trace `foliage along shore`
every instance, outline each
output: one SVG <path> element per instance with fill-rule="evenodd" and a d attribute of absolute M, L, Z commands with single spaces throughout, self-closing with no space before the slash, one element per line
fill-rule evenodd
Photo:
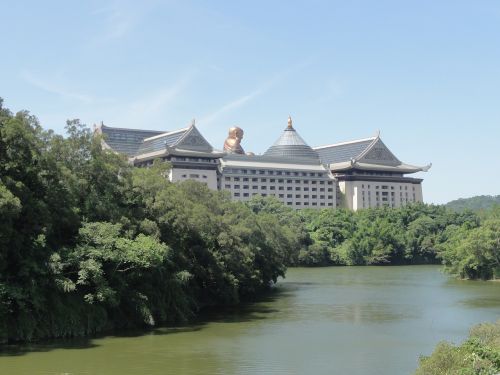
<path fill-rule="evenodd" d="M 437 345 L 433 353 L 429 357 L 420 357 L 419 366 L 414 375 L 436 375 L 449 374 L 472 375 L 496 375 L 500 373 L 500 320 L 495 323 L 485 323 L 474 326 L 470 332 L 469 338 L 460 345 L 456 346 L 447 342 L 442 342 Z"/>
<path fill-rule="evenodd" d="M 456 213 L 439 206 L 415 205 L 397 209 L 366 210 L 355 213 L 339 209 L 293 211 L 274 199 L 257 197 L 246 203 L 232 202 L 225 192 L 209 191 L 205 185 L 190 181 L 173 185 L 165 178 L 169 165 L 158 161 L 150 169 L 138 169 L 129 165 L 124 157 L 102 149 L 99 141 L 79 120 L 68 121 L 65 137 L 43 130 L 35 117 L 26 112 L 12 113 L 4 107 L 0 98 L 0 342 L 37 340 L 45 338 L 83 336 L 115 328 L 125 328 L 188 320 L 204 307 L 236 304 L 265 290 L 292 265 L 416 264 L 443 262 L 451 273 L 468 278 L 494 278 L 498 273 L 499 209 L 481 218 L 470 212 Z"/>

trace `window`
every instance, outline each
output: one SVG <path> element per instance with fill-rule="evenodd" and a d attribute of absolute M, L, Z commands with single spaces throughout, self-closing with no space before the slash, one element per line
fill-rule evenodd
<path fill-rule="evenodd" d="M 320 188 L 320 192 L 324 192 L 325 190 L 325 188 Z"/>
<path fill-rule="evenodd" d="M 231 185 L 229 184 L 225 184 L 225 188 L 228 189 L 232 188 L 231 187 Z"/>
<path fill-rule="evenodd" d="M 253 190 L 257 190 L 258 188 L 258 186 L 257 185 L 253 185 L 252 188 Z"/>
<path fill-rule="evenodd" d="M 265 171 L 263 170 L 259 170 L 259 174 L 261 175 L 265 174 Z"/>
<path fill-rule="evenodd" d="M 270 190 L 275 190 L 275 186 L 270 186 Z"/>
<path fill-rule="evenodd" d="M 308 199 L 309 197 L 309 195 L 304 195 L 304 199 Z"/>
<path fill-rule="evenodd" d="M 189 177 L 192 178 L 199 178 L 199 174 L 190 174 Z"/>
<path fill-rule="evenodd" d="M 291 194 L 287 194 L 287 198 L 293 198 L 293 195 Z"/>
<path fill-rule="evenodd" d="M 249 193 L 243 193 L 244 198 L 245 197 L 248 197 L 249 195 Z"/>
<path fill-rule="evenodd" d="M 261 186 L 262 191 L 263 190 L 267 190 L 267 186 L 263 185 L 265 186 Z"/>
<path fill-rule="evenodd" d="M 301 189 L 301 187 L 297 187 L 299 186 L 295 187 L 296 192 L 297 191 L 300 191 Z"/>
<path fill-rule="evenodd" d="M 294 189 L 290 186 L 288 186 L 287 189 L 287 191 L 290 191 Z"/>
<path fill-rule="evenodd" d="M 287 183 L 292 183 L 292 180 L 287 180 Z"/>
<path fill-rule="evenodd" d="M 304 205 L 307 206 L 310 204 L 308 202 L 304 202 Z"/>
<path fill-rule="evenodd" d="M 314 191 L 317 191 L 317 188 L 314 187 L 310 190 Z"/>
<path fill-rule="evenodd" d="M 203 179 L 207 179 L 207 175 L 203 175 L 202 177 Z"/>
<path fill-rule="evenodd" d="M 275 179 L 270 179 L 270 182 L 273 183 L 275 182 Z"/>
<path fill-rule="evenodd" d="M 328 199 L 333 199 L 333 197 L 334 196 L 330 195 L 329 194 Z M 364 199 L 364 198 L 363 197 L 363 199 Z"/>
<path fill-rule="evenodd" d="M 239 192 L 235 192 L 234 195 L 235 197 L 239 197 L 240 195 L 240 193 Z"/>
<path fill-rule="evenodd" d="M 225 177 L 225 181 L 230 181 L 230 177 Z M 184 174 L 184 176 L 185 176 L 185 175 Z"/>
<path fill-rule="evenodd" d="M 284 198 L 284 194 L 279 194 L 279 198 Z"/>
<path fill-rule="evenodd" d="M 279 190 L 284 190 L 284 187 L 283 186 L 279 186 L 278 189 Z"/>
<path fill-rule="evenodd" d="M 291 206 L 292 204 L 292 202 L 287 202 L 287 205 Z"/>
<path fill-rule="evenodd" d="M 320 185 L 324 185 L 325 182 L 324 181 L 320 181 L 319 183 Z"/>
<path fill-rule="evenodd" d="M 285 181 L 282 179 L 278 179 L 278 183 L 282 183 Z"/>
<path fill-rule="evenodd" d="M 240 181 L 240 178 L 238 177 L 234 177 L 234 181 Z"/>
<path fill-rule="evenodd" d="M 236 189 L 239 189 L 240 187 L 240 185 L 234 185 L 235 190 Z"/>
<path fill-rule="evenodd" d="M 309 188 L 308 187 L 304 187 L 304 191 L 309 191 Z"/>
<path fill-rule="evenodd" d="M 295 180 L 295 183 L 299 184 L 301 181 L 299 180 Z"/>
<path fill-rule="evenodd" d="M 257 182 L 258 180 L 258 178 L 252 178 L 252 182 Z"/>
<path fill-rule="evenodd" d="M 320 195 L 320 199 L 325 199 L 325 196 L 324 195 Z"/>
<path fill-rule="evenodd" d="M 243 189 L 249 189 L 249 185 L 243 185 Z"/>
<path fill-rule="evenodd" d="M 267 182 L 267 179 L 265 178 L 261 178 L 261 182 Z"/>
<path fill-rule="evenodd" d="M 312 183 L 313 185 L 317 184 L 317 181 L 311 181 L 311 185 Z"/>
<path fill-rule="evenodd" d="M 312 199 L 316 199 L 317 197 L 317 195 L 312 195 Z"/>
<path fill-rule="evenodd" d="M 249 180 L 249 178 L 248 177 L 244 177 L 243 180 L 244 182 L 248 182 Z"/>
<path fill-rule="evenodd" d="M 295 195 L 295 198 L 301 198 L 301 196 L 302 195 L 299 194 Z"/>

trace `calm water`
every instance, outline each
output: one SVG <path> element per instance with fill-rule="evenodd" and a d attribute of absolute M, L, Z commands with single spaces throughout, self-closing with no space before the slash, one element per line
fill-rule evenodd
<path fill-rule="evenodd" d="M 68 341 L 12 349 L 0 354 L 0 374 L 183 374 L 410 374 L 416 368 L 418 355 L 430 353 L 437 342 L 444 339 L 458 343 L 465 338 L 471 324 L 500 319 L 500 283 L 455 281 L 440 273 L 440 268 L 433 266 L 414 266 L 410 267 L 366 267 L 303 269 L 290 269 L 286 280 L 280 281 L 276 291 L 264 301 L 236 310 L 211 315 L 198 324 L 174 329 L 161 329 L 151 332 L 84 340 Z"/>

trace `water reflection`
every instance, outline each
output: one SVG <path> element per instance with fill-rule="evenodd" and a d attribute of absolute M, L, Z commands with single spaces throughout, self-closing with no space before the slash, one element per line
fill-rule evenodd
<path fill-rule="evenodd" d="M 411 373 L 417 365 L 418 355 L 429 353 L 438 341 L 445 340 L 459 342 L 466 336 L 471 325 L 483 321 L 495 321 L 500 315 L 500 283 L 451 282 L 437 267 L 419 267 L 364 267 L 305 269 L 292 269 L 271 293 L 255 303 L 221 310 L 206 310 L 194 324 L 182 326 L 156 329 L 148 332 L 138 331 L 84 340 L 60 340 L 42 344 L 7 348 L 0 357 L 0 372 L 13 375 L 34 373 L 51 374 L 228 374 L 376 374 L 396 375 Z"/>

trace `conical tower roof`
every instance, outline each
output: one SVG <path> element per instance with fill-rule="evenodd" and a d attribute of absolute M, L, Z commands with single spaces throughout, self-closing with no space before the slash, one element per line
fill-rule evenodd
<path fill-rule="evenodd" d="M 266 156 L 292 158 L 308 158 L 319 159 L 318 155 L 302 138 L 293 127 L 291 118 L 289 115 L 288 122 L 288 126 L 280 137 L 264 154 Z"/>

